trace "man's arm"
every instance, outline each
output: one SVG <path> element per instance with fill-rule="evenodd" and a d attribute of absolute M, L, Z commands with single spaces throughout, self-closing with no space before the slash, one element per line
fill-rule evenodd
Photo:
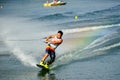
<path fill-rule="evenodd" d="M 53 36 L 55 35 L 51 35 L 51 36 L 46 37 L 46 42 L 49 42 L 52 41 L 48 39 L 55 37 Z"/>
<path fill-rule="evenodd" d="M 54 44 L 61 44 L 63 40 L 62 39 L 55 41 L 51 41 L 50 38 L 54 38 L 56 35 L 57 34 L 49 36 L 46 38 L 46 42 Z"/>

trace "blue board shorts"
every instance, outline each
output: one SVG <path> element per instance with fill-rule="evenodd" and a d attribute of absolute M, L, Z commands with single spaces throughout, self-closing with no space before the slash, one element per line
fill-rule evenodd
<path fill-rule="evenodd" d="M 48 53 L 49 54 L 51 59 L 47 62 L 50 64 L 53 63 L 55 59 L 56 55 L 55 54 L 55 50 L 49 46 L 47 46 L 46 49 L 46 53 Z"/>

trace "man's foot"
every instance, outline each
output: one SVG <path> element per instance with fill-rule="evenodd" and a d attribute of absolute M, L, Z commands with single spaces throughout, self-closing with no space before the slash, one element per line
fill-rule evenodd
<path fill-rule="evenodd" d="M 47 69 L 49 69 L 49 65 L 47 63 L 43 66 Z"/>
<path fill-rule="evenodd" d="M 44 66 L 44 62 L 42 60 L 40 63 L 41 66 Z"/>

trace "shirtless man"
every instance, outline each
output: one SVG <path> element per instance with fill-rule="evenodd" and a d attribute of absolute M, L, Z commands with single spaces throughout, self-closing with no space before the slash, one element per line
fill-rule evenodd
<path fill-rule="evenodd" d="M 48 44 L 46 47 L 46 52 L 42 58 L 40 62 L 40 65 L 46 67 L 44 68 L 49 68 L 49 65 L 53 63 L 55 60 L 55 50 L 63 41 L 62 37 L 63 33 L 62 31 L 58 31 L 58 33 L 47 37 L 46 40 L 47 45 Z M 49 55 L 50 56 L 50 60 L 45 63 L 44 63 L 46 59 Z"/>

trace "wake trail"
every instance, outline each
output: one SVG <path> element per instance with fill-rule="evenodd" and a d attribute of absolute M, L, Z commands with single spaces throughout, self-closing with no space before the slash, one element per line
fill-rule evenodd
<path fill-rule="evenodd" d="M 92 51 L 95 52 L 102 51 L 109 50 L 113 48 L 118 47 L 120 46 L 120 42 L 119 42 L 115 44 L 113 44 L 111 45 L 106 47 L 100 48 L 96 50 Z"/>
<path fill-rule="evenodd" d="M 82 49 L 77 48 L 74 50 L 69 51 L 60 55 L 61 56 L 58 56 L 55 62 L 52 66 L 52 68 L 56 68 L 63 65 L 71 63 L 73 61 L 86 59 L 91 58 L 95 56 L 104 55 L 102 54 L 107 54 L 105 51 L 109 50 L 113 48 L 119 47 L 120 46 L 120 42 L 116 43 L 100 48 L 98 48 L 102 45 L 103 45 L 108 42 L 112 40 L 117 39 L 118 35 L 115 34 L 119 34 L 115 31 L 114 31 L 110 34 L 108 34 L 104 36 L 98 38 L 93 41 L 87 46 Z M 74 31 L 70 30 L 69 30 L 65 33 L 71 33 L 83 31 L 87 31 L 101 29 L 105 28 L 116 27 L 120 26 L 120 24 L 115 25 L 105 26 L 100 27 L 84 28 L 81 30 L 74 29 Z"/>
<path fill-rule="evenodd" d="M 114 27 L 116 27 L 120 26 L 120 24 L 113 24 L 111 25 L 106 25 L 96 26 L 90 27 L 80 28 L 68 29 L 62 31 L 66 34 L 71 33 L 83 32 L 90 31 L 92 31 L 102 29 Z"/>
<path fill-rule="evenodd" d="M 120 47 L 120 42 L 117 43 L 113 44 L 105 47 L 92 50 L 86 49 L 87 50 L 83 49 L 80 50 L 76 49 L 79 51 L 71 51 L 70 53 L 68 52 L 58 57 L 58 58 L 52 66 L 52 69 L 62 66 L 63 66 L 72 62 L 80 60 L 86 60 L 91 58 L 92 60 L 93 57 L 105 54 L 109 54 L 108 53 L 104 52 L 113 48 Z"/>
<path fill-rule="evenodd" d="M 22 64 L 26 66 L 37 67 L 35 65 L 37 62 L 34 56 L 33 56 L 29 54 L 26 53 L 28 52 L 25 52 L 18 47 L 13 45 L 15 44 L 15 43 L 7 41 L 5 41 L 6 44 L 10 50 L 13 54 L 14 55 L 15 55 L 18 60 L 21 61 Z"/>
<path fill-rule="evenodd" d="M 103 44 L 116 38 L 118 37 L 113 34 L 117 34 L 115 33 L 117 32 L 113 32 L 111 33 L 110 33 L 106 35 L 105 35 L 102 37 L 95 40 L 85 48 L 83 49 L 88 49 L 93 48 L 99 46 Z M 115 36 L 113 38 L 112 34 L 113 35 Z"/>

